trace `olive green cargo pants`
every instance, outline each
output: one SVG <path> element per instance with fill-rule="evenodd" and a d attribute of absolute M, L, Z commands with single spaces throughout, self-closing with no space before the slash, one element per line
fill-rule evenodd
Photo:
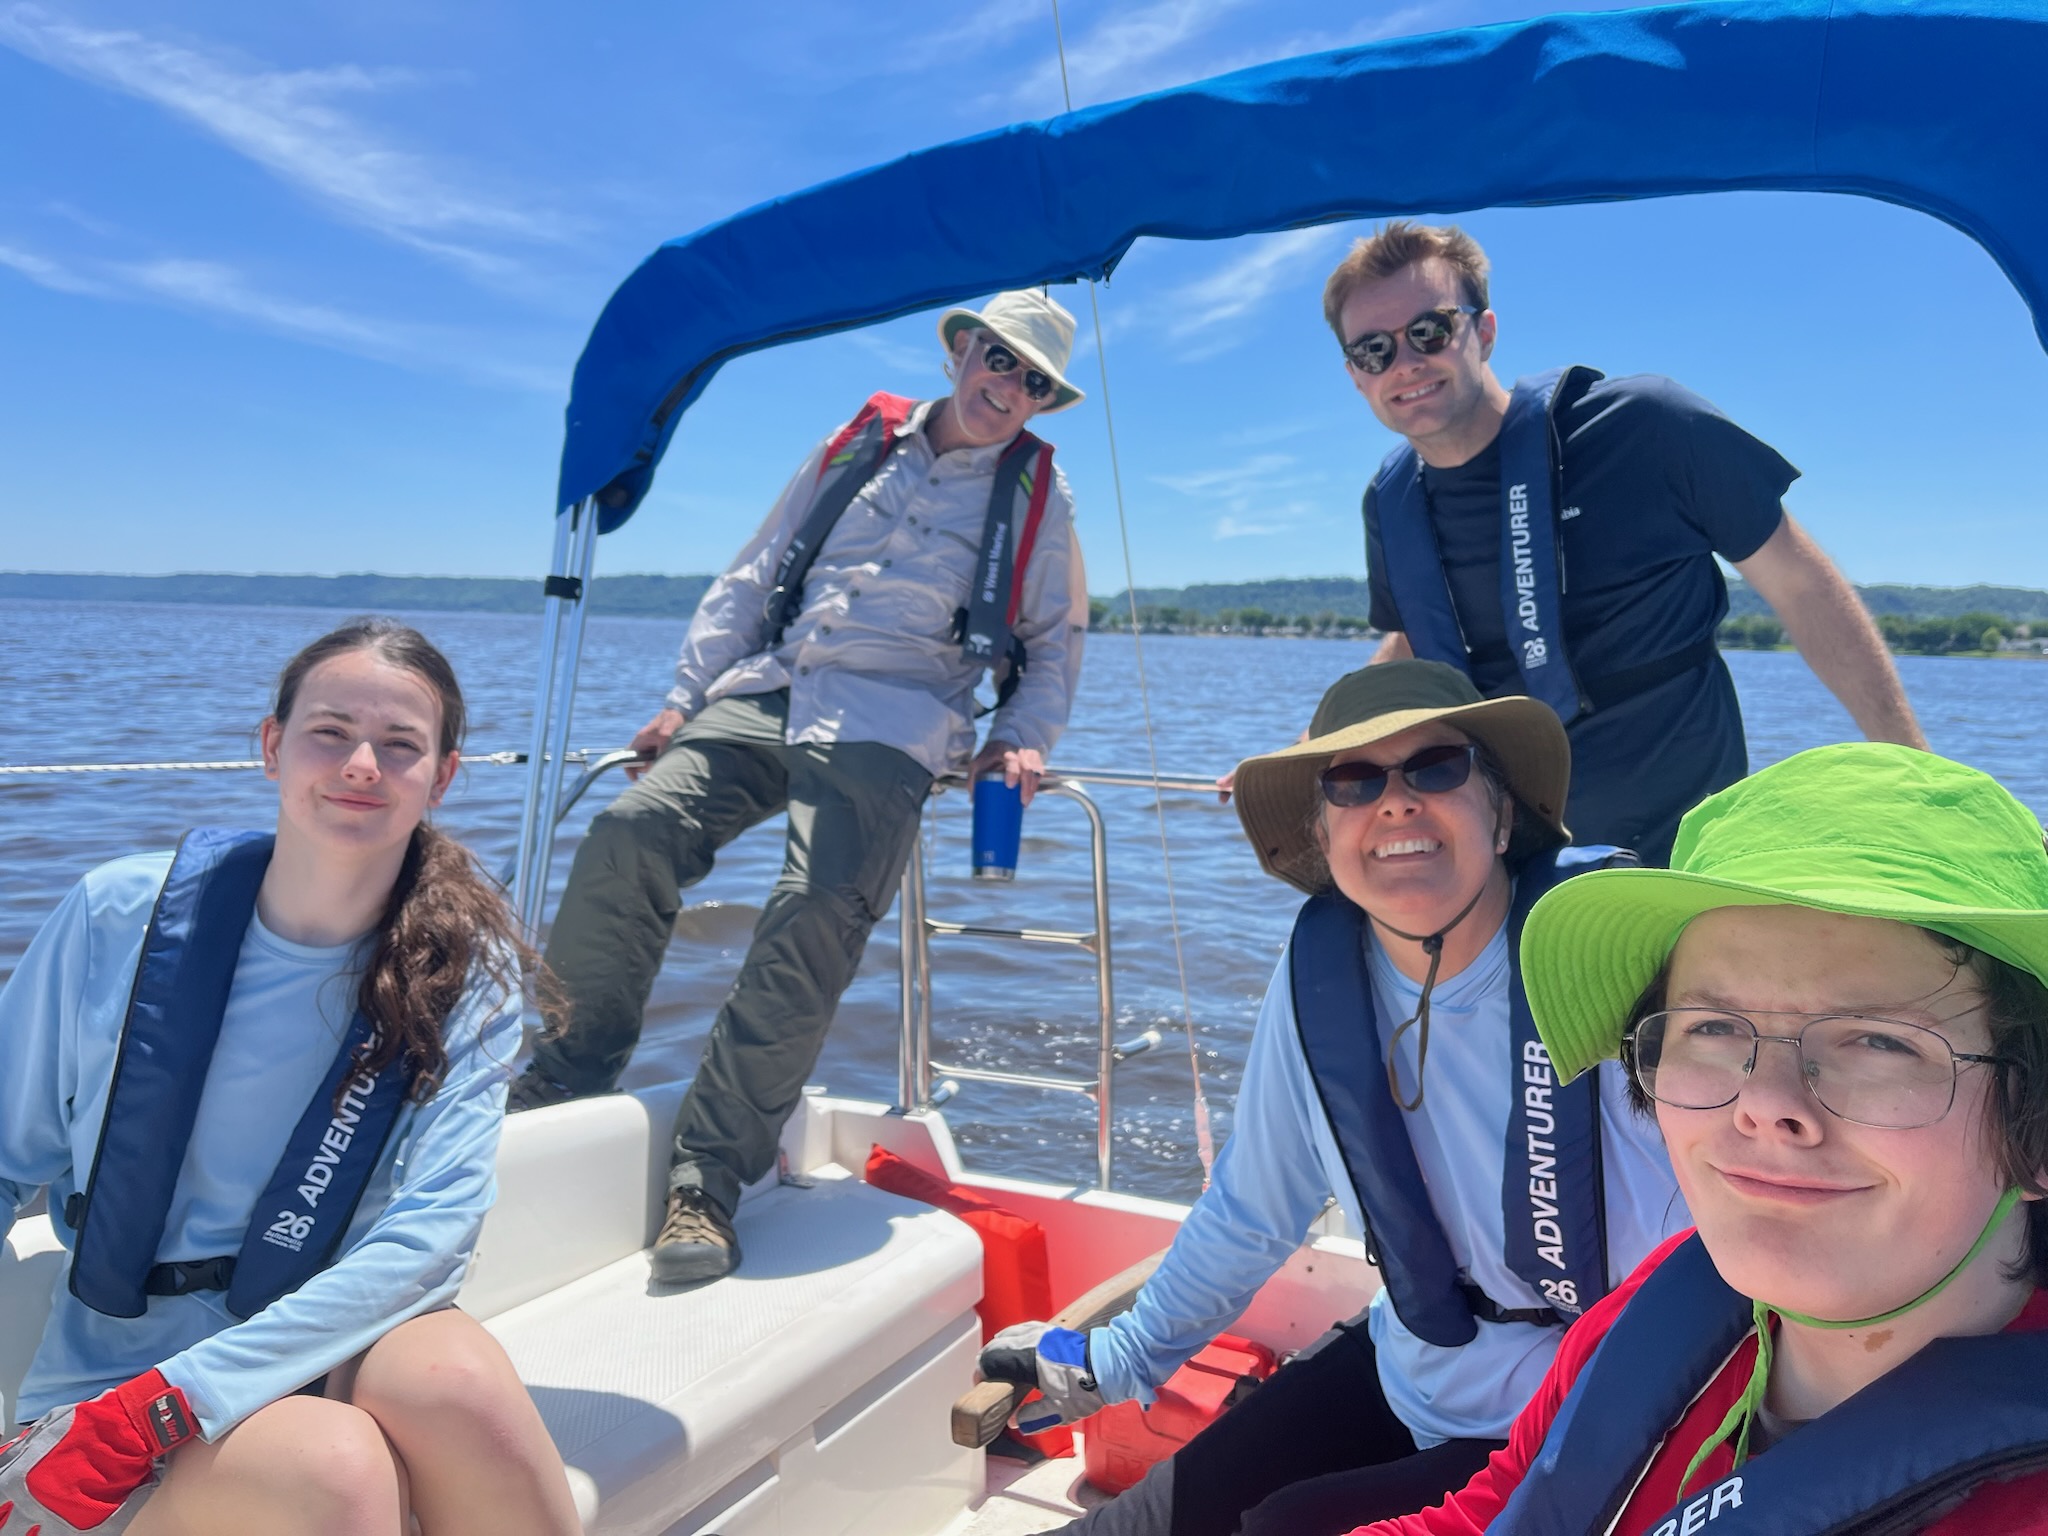
<path fill-rule="evenodd" d="M 577 853 L 545 954 L 570 1006 L 564 1033 L 538 1046 L 534 1067 L 577 1093 L 602 1093 L 614 1087 L 640 1037 L 643 1012 L 681 905 L 680 892 L 708 874 L 717 851 L 744 830 L 787 809 L 785 861 L 676 1121 L 671 1187 L 702 1190 L 730 1214 L 744 1186 L 773 1168 L 780 1129 L 794 1109 L 874 924 L 886 913 L 914 844 L 931 776 L 906 753 L 881 743 L 784 744 L 787 691 L 719 700 L 683 727 L 647 773 L 593 820 Z"/>

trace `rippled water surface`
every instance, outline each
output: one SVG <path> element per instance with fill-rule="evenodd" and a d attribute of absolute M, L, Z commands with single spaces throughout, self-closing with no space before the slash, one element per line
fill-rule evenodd
<path fill-rule="evenodd" d="M 282 661 L 340 616 L 314 610 L 0 602 L 0 762 L 31 763 L 245 758 Z M 1116 1183 L 1146 1193 L 1187 1199 L 1200 1187 L 1192 1146 L 1189 1075 L 1157 817 L 1145 791 L 1098 789 L 1109 830 L 1118 1033 L 1161 1023 L 1169 1044 L 1124 1066 L 1116 1078 Z M 0 976 L 5 976 L 65 887 L 93 865 L 126 852 L 168 846 L 189 825 L 268 825 L 275 799 L 259 773 L 0 779 Z M 1203 1074 L 1221 1137 L 1256 1010 L 1298 901 L 1259 871 L 1231 811 L 1208 796 L 1166 796 L 1165 821 Z M 1292 740 L 1330 680 L 1367 659 L 1367 646 L 1340 641 L 1155 636 L 1143 642 L 1160 763 L 1166 773 L 1215 774 L 1245 755 Z M 982 1066 L 1086 1074 L 1093 1060 L 1094 970 L 1079 952 L 935 939 L 935 1056 Z M 741 837 L 693 891 L 651 1002 L 629 1084 L 689 1074 L 781 858 L 779 820 Z M 2048 663 L 1903 657 L 1900 671 L 1935 749 L 1992 771 L 2038 813 L 2048 813 Z M 931 914 L 1012 925 L 1087 928 L 1090 918 L 1086 823 L 1078 807 L 1048 798 L 1029 812 L 1018 883 L 1005 889 L 969 881 L 965 797 L 946 794 L 926 816 Z M 969 1084 L 947 1111 L 971 1161 L 1026 1176 L 1092 1180 L 1093 1106 L 1079 1097 Z M 470 699 L 472 751 L 525 745 L 540 623 L 533 617 L 433 613 L 409 616 L 451 655 Z M 619 745 L 660 705 L 681 623 L 592 617 L 571 740 L 591 748 Z M 841 1094 L 893 1099 L 898 1015 L 895 913 L 877 931 L 813 1078 Z M 1853 733 L 1849 719 L 1793 653 L 1729 654 L 1745 708 L 1753 767 Z M 1132 639 L 1094 636 L 1061 763 L 1144 771 L 1147 757 Z M 442 821 L 494 865 L 511 851 L 522 770 L 478 765 L 451 792 Z M 557 889 L 582 826 L 613 790 L 595 790 L 564 827 L 555 862 Z"/>

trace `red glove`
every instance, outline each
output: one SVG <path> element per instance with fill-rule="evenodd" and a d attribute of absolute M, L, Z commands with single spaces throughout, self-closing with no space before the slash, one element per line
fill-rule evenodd
<path fill-rule="evenodd" d="M 64 1530 L 95 1531 L 117 1513 L 128 1497 L 149 1480 L 156 1460 L 196 1434 L 196 1421 L 181 1391 L 154 1369 L 90 1401 L 51 1413 L 18 1438 L 0 1447 L 0 1532 L 15 1536 L 9 1520 L 27 1520 L 22 1536 L 43 1526 L 43 1536 L 59 1536 Z M 48 1522 L 61 1522 L 53 1532 Z"/>

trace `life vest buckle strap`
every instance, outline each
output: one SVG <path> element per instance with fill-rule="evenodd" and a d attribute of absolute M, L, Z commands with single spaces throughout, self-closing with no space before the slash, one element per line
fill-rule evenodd
<path fill-rule="evenodd" d="M 205 1291 L 227 1291 L 230 1287 L 236 1267 L 236 1256 L 226 1255 L 203 1260 L 155 1264 L 147 1273 L 144 1284 L 144 1293 L 153 1296 L 178 1296 Z"/>
<path fill-rule="evenodd" d="M 1568 1321 L 1550 1306 L 1514 1309 L 1502 1306 L 1476 1284 L 1468 1280 L 1460 1280 L 1456 1286 L 1475 1318 L 1483 1322 L 1499 1324 L 1520 1323 L 1544 1327 L 1563 1327 Z"/>

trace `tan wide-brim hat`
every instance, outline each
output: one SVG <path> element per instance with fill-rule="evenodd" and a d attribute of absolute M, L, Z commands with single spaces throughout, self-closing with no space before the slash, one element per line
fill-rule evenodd
<path fill-rule="evenodd" d="M 1074 317 L 1062 306 L 1036 290 L 998 292 L 980 312 L 963 307 L 947 310 L 938 323 L 939 336 L 950 355 L 957 332 L 968 326 L 986 330 L 1000 339 L 1029 364 L 1046 373 L 1056 385 L 1052 400 L 1038 410 L 1043 415 L 1066 409 L 1084 398 L 1083 392 L 1064 379 L 1063 370 L 1069 364 L 1076 327 Z"/>
<path fill-rule="evenodd" d="M 1517 808 L 1507 858 L 1512 865 L 1534 853 L 1570 842 L 1562 817 L 1570 779 L 1570 746 L 1562 723 L 1549 705 L 1521 695 L 1485 700 L 1460 670 L 1437 661 L 1407 660 L 1367 666 L 1340 679 L 1324 694 L 1305 742 L 1243 761 L 1235 771 L 1234 796 L 1240 819 L 1264 870 L 1313 896 L 1332 889 L 1331 876 L 1312 827 L 1322 805 L 1319 775 L 1336 755 L 1436 720 L 1451 726 L 1481 746 L 1500 767 Z"/>

